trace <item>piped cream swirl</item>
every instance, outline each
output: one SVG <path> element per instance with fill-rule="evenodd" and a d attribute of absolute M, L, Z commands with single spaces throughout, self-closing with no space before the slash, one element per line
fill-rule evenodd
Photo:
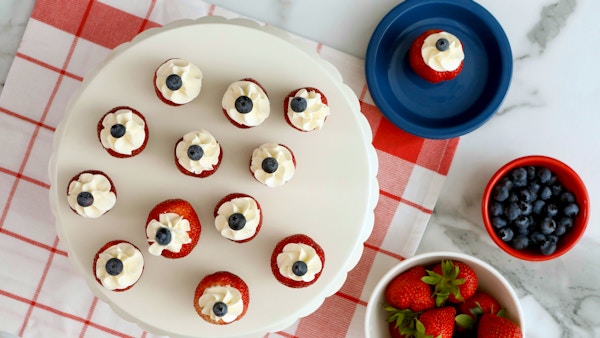
<path fill-rule="evenodd" d="M 70 182 L 67 194 L 67 200 L 70 207 L 83 217 L 92 218 L 98 218 L 108 211 L 113 208 L 116 203 L 116 194 L 111 190 L 112 188 L 111 184 L 107 177 L 101 174 L 94 174 L 85 172 L 79 175 L 77 179 Z M 85 208 L 77 203 L 77 198 L 80 192 L 87 192 L 91 194 L 93 198 L 93 203 Z"/>
<path fill-rule="evenodd" d="M 188 233 L 191 229 L 189 221 L 182 216 L 176 213 L 161 213 L 158 220 L 152 219 L 148 224 L 146 230 L 147 239 L 151 244 L 148 249 L 151 254 L 156 256 L 160 256 L 163 250 L 167 250 L 176 253 L 180 252 L 183 245 L 193 242 Z M 156 233 L 161 228 L 167 228 L 171 234 L 171 241 L 165 245 L 159 244 L 156 240 Z"/>
<path fill-rule="evenodd" d="M 242 80 L 232 83 L 227 89 L 222 99 L 222 107 L 230 118 L 237 123 L 244 126 L 252 127 L 257 126 L 264 122 L 270 116 L 270 102 L 268 96 L 259 85 L 251 81 Z M 252 110 L 247 113 L 242 113 L 238 112 L 235 106 L 235 101 L 241 96 L 245 96 L 251 99 L 252 103 Z"/>
<path fill-rule="evenodd" d="M 291 179 L 295 172 L 295 166 L 292 153 L 289 149 L 281 145 L 274 143 L 267 143 L 262 145 L 254 150 L 251 159 L 250 168 L 255 178 L 260 182 L 270 187 L 276 187 L 281 186 Z M 278 167 L 276 171 L 272 173 L 265 172 L 262 167 L 263 160 L 270 157 L 273 158 L 278 162 Z"/>
<path fill-rule="evenodd" d="M 182 140 L 176 144 L 176 156 L 179 164 L 188 171 L 195 174 L 199 174 L 205 171 L 211 171 L 218 162 L 221 151 L 221 147 L 212 134 L 205 130 L 199 130 L 190 132 L 184 135 Z M 189 147 L 196 144 L 202 148 L 203 154 L 199 160 L 191 160 L 187 152 Z"/>
<path fill-rule="evenodd" d="M 188 103 L 198 96 L 201 90 L 203 74 L 198 67 L 187 60 L 177 58 L 168 60 L 161 65 L 156 71 L 155 85 L 165 99 L 177 104 L 184 104 Z M 172 74 L 178 75 L 182 81 L 182 86 L 176 90 L 172 90 L 167 87 L 166 80 Z"/>
<path fill-rule="evenodd" d="M 236 241 L 244 240 L 250 238 L 255 235 L 261 219 L 260 211 L 256 202 L 252 197 L 236 197 L 224 203 L 218 208 L 217 215 L 215 219 L 215 227 L 223 237 Z M 239 230 L 233 230 L 229 225 L 229 217 L 235 213 L 239 213 L 243 215 L 246 222 L 244 227 Z"/>
<path fill-rule="evenodd" d="M 308 245 L 301 243 L 290 243 L 285 245 L 281 253 L 277 257 L 277 264 L 281 275 L 293 280 L 298 281 L 309 282 L 313 280 L 318 273 L 322 270 L 323 264 L 315 249 Z M 302 276 L 297 276 L 292 270 L 294 263 L 299 261 L 306 263 L 307 267 L 307 272 Z"/>
<path fill-rule="evenodd" d="M 243 313 L 244 305 L 242 295 L 239 290 L 230 286 L 215 286 L 206 288 L 198 300 L 198 304 L 202 309 L 202 314 L 209 316 L 211 320 L 216 321 L 221 320 L 226 323 L 230 323 L 237 319 L 239 315 Z M 221 301 L 227 305 L 227 313 L 222 316 L 218 316 L 214 313 L 213 308 L 214 304 Z"/>
<path fill-rule="evenodd" d="M 320 130 L 323 126 L 326 118 L 330 112 L 329 107 L 325 104 L 324 104 L 320 93 L 302 88 L 293 96 L 296 97 L 300 97 L 305 99 L 307 103 L 307 108 L 301 112 L 295 112 L 291 107 L 291 98 L 289 101 L 287 109 L 287 116 L 292 125 L 301 130 L 307 131 Z"/>
<path fill-rule="evenodd" d="M 464 59 L 464 53 L 462 45 L 459 39 L 455 36 L 447 32 L 441 31 L 443 32 L 434 33 L 428 36 L 424 41 L 424 43 L 421 49 L 421 54 L 425 63 L 434 70 L 439 72 L 456 70 Z M 443 51 L 438 50 L 435 43 L 442 38 L 447 40 L 449 43 L 449 47 L 447 50 Z"/>
<path fill-rule="evenodd" d="M 99 254 L 95 268 L 95 275 L 104 287 L 110 290 L 124 289 L 129 287 L 138 281 L 143 271 L 144 265 L 144 261 L 143 256 L 140 251 L 131 244 L 126 242 L 122 242 L 111 246 Z M 106 271 L 106 263 L 113 258 L 117 258 L 123 263 L 123 269 L 118 275 L 114 276 L 110 274 Z"/>
<path fill-rule="evenodd" d="M 100 138 L 103 146 L 116 152 L 125 155 L 131 155 L 133 151 L 141 147 L 146 139 L 145 124 L 144 120 L 136 114 L 130 109 L 123 108 L 111 113 L 106 114 L 102 121 L 102 128 L 100 132 Z M 123 125 L 126 131 L 123 136 L 117 138 L 111 135 L 111 128 L 118 124 Z"/>

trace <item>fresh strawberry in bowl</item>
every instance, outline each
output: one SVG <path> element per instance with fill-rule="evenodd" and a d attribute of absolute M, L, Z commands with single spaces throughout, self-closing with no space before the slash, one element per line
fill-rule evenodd
<path fill-rule="evenodd" d="M 449 338 L 461 336 L 478 337 L 493 337 L 478 335 L 477 331 L 484 316 L 494 316 L 510 322 L 522 334 L 524 327 L 523 313 L 518 299 L 510 284 L 498 271 L 488 264 L 475 257 L 460 253 L 446 252 L 433 252 L 415 256 L 404 260 L 391 269 L 379 280 L 368 301 L 365 319 L 365 338 L 385 338 L 434 337 Z"/>

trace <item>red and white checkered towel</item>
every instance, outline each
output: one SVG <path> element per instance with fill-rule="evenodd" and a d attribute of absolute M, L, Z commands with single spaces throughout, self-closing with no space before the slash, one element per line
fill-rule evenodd
<path fill-rule="evenodd" d="M 48 201 L 49 180 L 47 170 L 55 128 L 63 116 L 66 102 L 90 69 L 103 60 L 112 49 L 146 29 L 162 25 L 177 19 L 216 15 L 232 18 L 240 15 L 206 3 L 195 0 L 38 0 L 11 68 L 0 101 L 0 321 L 0 331 L 27 337 L 152 337 L 135 325 L 119 318 L 108 306 L 94 297 L 68 260 L 67 253 L 58 239 Z M 363 71 L 364 61 L 313 41 L 314 48 L 320 55 L 338 68 L 347 84 L 355 91 L 360 100 L 362 111 L 371 125 L 379 162 L 380 197 L 375 212 L 375 225 L 358 265 L 352 270 L 340 291 L 328 298 L 315 313 L 299 320 L 284 332 L 270 333 L 268 337 L 363 337 L 363 319 L 367 301 L 376 282 L 392 266 L 415 252 L 429 219 L 458 144 L 458 139 L 442 140 L 427 140 L 402 132 L 385 119 L 374 105 L 369 95 Z"/>

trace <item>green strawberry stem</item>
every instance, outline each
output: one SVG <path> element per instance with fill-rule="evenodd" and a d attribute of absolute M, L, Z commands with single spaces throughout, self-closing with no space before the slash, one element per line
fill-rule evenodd
<path fill-rule="evenodd" d="M 436 298 L 436 306 L 440 307 L 444 305 L 450 294 L 453 294 L 457 300 L 462 301 L 463 298 L 460 292 L 459 286 L 463 284 L 465 280 L 461 278 L 458 278 L 459 271 L 459 267 L 454 265 L 454 263 L 450 260 L 442 260 L 441 265 L 442 275 L 430 270 L 427 270 L 428 276 L 423 276 L 421 280 L 425 283 L 434 286 L 434 294 Z"/>
<path fill-rule="evenodd" d="M 422 322 L 417 319 L 415 319 L 415 325 L 416 329 L 414 335 L 409 337 L 422 338 L 443 338 L 441 334 L 439 336 L 435 337 L 432 336 L 425 333 L 426 329 Z"/>
<path fill-rule="evenodd" d="M 418 312 L 414 312 L 408 309 L 398 309 L 391 306 L 387 306 L 383 309 L 388 312 L 387 321 L 390 323 L 395 323 L 394 326 L 398 331 L 398 332 L 406 337 L 416 337 L 415 321 L 419 321 L 416 319 L 420 313 Z"/>

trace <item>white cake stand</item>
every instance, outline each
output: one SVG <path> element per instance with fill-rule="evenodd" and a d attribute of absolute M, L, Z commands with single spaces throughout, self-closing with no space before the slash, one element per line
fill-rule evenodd
<path fill-rule="evenodd" d="M 314 312 L 326 298 L 339 290 L 362 254 L 363 244 L 372 231 L 374 219 L 373 210 L 378 200 L 377 160 L 370 127 L 361 112 L 357 97 L 343 82 L 339 72 L 296 38 L 273 27 L 265 27 L 248 20 L 227 20 L 218 16 L 180 21 L 142 33 L 130 42 L 119 46 L 106 61 L 89 74 L 68 105 L 64 119 L 57 129 L 49 168 L 51 184 L 50 200 L 60 238 L 77 270 L 84 276 L 94 294 L 107 303 L 122 317 L 153 333 L 175 337 L 255 337 L 290 327 L 297 320 Z M 168 198 L 184 198 L 193 205 L 202 223 L 202 232 L 198 245 L 189 256 L 174 261 L 148 254 L 144 228 L 149 209 Z M 193 308 L 194 289 L 202 277 L 219 270 L 227 270 L 242 277 L 251 291 L 247 315 L 230 325 L 212 325 L 201 319 Z M 278 240 L 295 233 L 307 234 L 323 247 L 327 259 L 321 277 L 314 285 L 300 289 L 288 288 L 277 282 L 270 269 L 270 256 Z M 96 134 L 96 126 L 101 116 L 114 106 L 129 105 L 144 114 L 150 130 L 146 149 L 135 157 L 123 159 L 111 157 L 101 146 Z M 110 292 L 96 282 L 92 270 L 93 256 L 104 243 L 118 239 L 127 240 L 142 249 L 146 267 L 138 283 L 126 292 Z M 263 206 L 264 219 L 261 231 L 251 242 L 240 244 L 223 239 L 214 228 L 213 209 L 221 198 L 234 191 L 253 195 Z M 239 129 L 229 123 L 221 111 L 221 99 L 228 84 L 242 78 L 254 78 L 264 86 L 271 100 L 271 116 L 260 127 Z M 155 96 L 152 81 L 155 68 L 166 59 L 175 57 L 188 59 L 201 68 L 204 74 L 203 87 L 199 97 L 187 105 L 174 108 L 163 103 Z M 66 200 L 67 183 L 82 170 L 102 170 L 114 181 L 118 197 L 116 207 L 98 219 L 85 219 L 71 211 Z M 210 131 L 222 145 L 224 155 L 221 166 L 213 176 L 201 180 L 181 174 L 175 167 L 173 153 L 175 143 L 184 133 L 200 128 Z M 327 96 L 332 113 L 321 131 L 307 133 L 299 132 L 286 125 L 283 114 L 283 99 L 290 91 L 303 86 L 317 87 Z M 252 149 L 265 142 L 283 143 L 293 150 L 297 161 L 296 176 L 282 188 L 268 188 L 250 176 L 248 165 Z"/>

